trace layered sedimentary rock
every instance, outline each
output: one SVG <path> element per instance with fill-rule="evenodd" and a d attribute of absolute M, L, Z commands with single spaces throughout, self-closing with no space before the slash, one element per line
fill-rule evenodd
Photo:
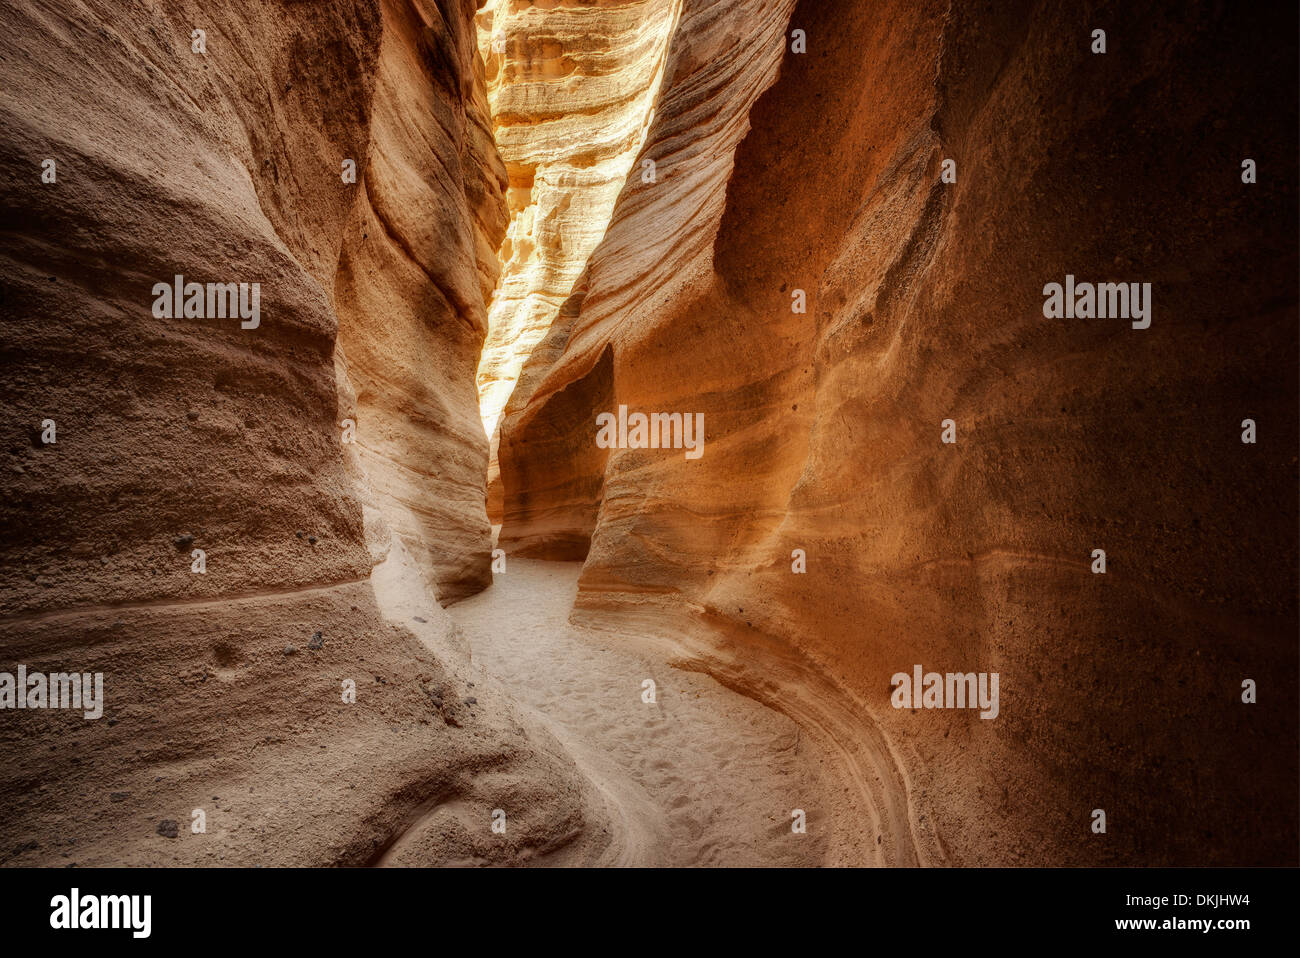
<path fill-rule="evenodd" d="M 633 175 L 624 186 L 604 240 L 589 262 L 579 295 L 531 355 L 509 406 L 503 428 L 502 476 L 507 493 L 501 542 L 525 554 L 568 558 L 585 554 L 600 496 L 606 454 L 592 445 L 594 409 L 607 408 L 612 366 L 599 358 L 608 345 L 636 335 L 655 321 L 646 308 L 653 301 L 657 309 L 707 278 L 711 230 L 722 215 L 734 149 L 746 132 L 749 107 L 775 77 L 780 61 L 785 24 L 794 0 L 727 5 L 686 4 L 669 46 L 669 60 L 649 137 L 640 156 L 655 163 L 654 183 Z M 673 376 L 662 388 L 678 383 L 691 395 L 725 368 L 693 383 L 689 374 Z"/>
<path fill-rule="evenodd" d="M 501 277 L 491 301 L 488 334 L 476 375 L 484 427 L 493 442 L 489 473 L 490 510 L 499 521 L 500 491 L 496 454 L 499 419 L 523 365 L 574 292 L 589 254 L 601 239 L 615 201 L 640 150 L 663 73 L 669 37 L 676 21 L 681 0 L 628 0 L 595 6 L 538 6 L 491 0 L 478 15 L 478 42 L 485 62 L 495 139 L 508 170 L 510 227 L 500 249 Z M 636 174 L 653 176 L 648 168 Z"/>
<path fill-rule="evenodd" d="M 6 3 L 0 47 L 0 176 L 4 180 L 2 424 L 7 461 L 0 513 L 0 672 L 102 673 L 102 718 L 65 707 L 2 711 L 0 862 L 32 864 L 513 861 L 583 845 L 590 801 L 570 761 L 544 736 L 533 736 L 495 685 L 469 669 L 467 652 L 420 576 L 448 597 L 486 581 L 489 544 L 483 487 L 488 445 L 478 425 L 473 377 L 505 214 L 502 170 L 489 141 L 469 3 L 75 4 Z M 155 283 L 259 283 L 258 320 L 210 313 L 201 296 L 189 313 L 156 309 Z M 489 830 L 494 807 L 512 808 L 509 837 Z M 343 443 L 345 418 L 355 419 L 356 444 Z"/>
<path fill-rule="evenodd" d="M 657 159 L 658 183 L 627 182 L 585 276 L 583 297 L 531 355 L 504 419 L 500 452 L 507 547 L 543 557 L 588 553 L 578 601 L 587 622 L 670 626 L 696 665 L 776 706 L 837 746 L 868 817 L 865 854 L 896 862 L 1012 863 L 1295 864 L 1297 449 L 1294 55 L 1267 40 L 1295 32 L 1295 11 L 1234 16 L 1213 5 L 1060 5 L 886 4 L 865 17 L 854 3 L 685 3 L 643 155 Z M 675 449 L 597 449 L 595 415 L 621 404 L 635 411 L 703 412 L 707 444 L 698 461 Z M 891 708 L 893 675 L 925 671 L 1000 674 L 1000 712 Z M 1152 283 L 1150 328 L 1135 329 L 1128 318 L 1045 318 L 1044 286 L 1081 281 Z M 1243 704 L 1242 681 L 1268 675 L 1271 698 Z M 1242 443 L 1244 419 L 1259 423 L 1259 442 Z M 1244 159 L 1270 173 L 1243 184 Z M 793 30 L 806 32 L 806 53 L 792 51 Z M 1095 29 L 1106 30 L 1107 52 L 1093 52 Z"/>
<path fill-rule="evenodd" d="M 368 502 L 401 541 L 442 601 L 463 597 L 490 585 L 490 532 L 482 495 L 487 454 L 472 375 L 487 329 L 486 307 L 497 273 L 496 251 L 506 226 L 503 193 L 507 179 L 488 127 L 481 65 L 469 27 L 444 23 L 436 5 L 392 3 L 383 6 L 384 23 L 372 107 L 374 114 L 365 173 L 345 236 L 334 288 L 340 318 L 339 369 L 356 394 L 339 415 L 357 423 L 355 448 L 371 491 Z"/>
<path fill-rule="evenodd" d="M 477 670 L 440 604 L 488 584 L 487 424 L 499 417 L 503 544 L 518 554 L 586 558 L 576 618 L 600 626 L 662 633 L 671 656 L 793 717 L 838 785 L 807 810 L 832 861 L 897 863 L 1295 864 L 1297 340 L 1294 54 L 1270 40 L 1295 34 L 1295 11 L 1226 12 L 1213 4 L 886 3 L 867 10 L 846 0 L 651 0 L 590 5 L 444 2 L 343 0 L 329 4 L 4 4 L 0 122 L 4 487 L 0 510 L 0 680 L 14 672 L 103 674 L 102 717 L 42 706 L 0 712 L 0 862 L 25 864 L 571 862 L 625 859 L 630 831 L 559 747 Z M 969 709 L 893 708 L 895 677 L 917 668 L 1000 676 L 997 718 Z M 704 416 L 704 452 L 597 445 L 596 416 L 619 409 Z M 1077 281 L 1151 284 L 1143 320 L 1045 315 L 1044 287 Z M 257 316 L 156 303 L 172 282 L 259 285 Z M 493 809 L 509 810 L 506 835 L 490 830 Z"/>

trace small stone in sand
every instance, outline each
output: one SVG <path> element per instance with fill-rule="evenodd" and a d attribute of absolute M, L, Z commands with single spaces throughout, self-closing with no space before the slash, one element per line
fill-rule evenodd
<path fill-rule="evenodd" d="M 169 820 L 165 819 L 160 821 L 157 827 L 157 834 L 166 837 L 174 839 L 178 837 L 178 823 L 174 820 Z"/>

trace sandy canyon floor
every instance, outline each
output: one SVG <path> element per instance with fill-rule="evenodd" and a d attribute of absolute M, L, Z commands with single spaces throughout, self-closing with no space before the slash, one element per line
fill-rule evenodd
<path fill-rule="evenodd" d="M 827 786 L 821 755 L 789 718 L 720 685 L 710 677 L 669 666 L 655 655 L 654 646 L 635 635 L 590 630 L 568 623 L 582 563 L 511 559 L 508 573 L 497 575 L 491 588 L 450 608 L 451 615 L 469 640 L 475 664 L 494 677 L 562 743 L 608 803 L 622 831 L 604 855 L 609 863 L 649 865 L 811 865 L 826 861 L 826 841 L 817 826 Z M 803 834 L 792 832 L 793 810 L 804 809 L 809 825 Z M 643 681 L 655 682 L 655 702 L 643 702 Z"/>
<path fill-rule="evenodd" d="M 1173 2 L 1097 3 L 800 0 L 387 0 L 59 3 L 14 0 L 0 32 L 0 356 L 0 866 L 716 865 L 1295 866 L 1300 845 L 1300 659 L 1298 207 L 1295 6 Z M 104 680 L 95 718 L 45 692 L 75 675 Z M 637 428 L 601 435 L 602 418 L 697 426 L 648 445 Z M 895 698 L 895 676 L 944 676 L 951 695 Z M 966 678 L 999 683 L 997 715 L 955 697 Z M 1072 286 L 1076 308 L 1060 315 L 1048 290 Z"/>

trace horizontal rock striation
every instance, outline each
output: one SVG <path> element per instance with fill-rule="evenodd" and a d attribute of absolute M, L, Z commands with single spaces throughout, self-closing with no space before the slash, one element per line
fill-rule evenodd
<path fill-rule="evenodd" d="M 374 119 L 356 204 L 346 230 L 334 288 L 340 323 L 338 364 L 354 395 L 339 415 L 357 422 L 355 449 L 369 489 L 367 500 L 423 570 L 429 585 L 444 602 L 477 592 L 490 584 L 490 534 L 483 493 L 487 453 L 472 376 L 487 328 L 486 304 L 498 271 L 495 253 L 507 225 L 503 197 L 507 176 L 492 144 L 480 63 L 470 27 L 446 25 L 434 4 L 389 3 L 383 7 L 384 27 L 375 78 Z"/>
<path fill-rule="evenodd" d="M 860 860 L 976 864 L 1296 864 L 1296 698 L 1297 448 L 1295 183 L 1295 57 L 1266 38 L 1295 33 L 1294 11 L 1239 18 L 1209 4 L 1118 6 L 887 4 L 868 15 L 846 2 L 722 4 L 685 0 L 644 155 L 658 161 L 657 184 L 628 180 L 569 312 L 533 353 L 504 417 L 500 450 L 506 547 L 538 556 L 588 553 L 577 604 L 582 621 L 621 628 L 631 621 L 676 632 L 687 660 L 781 709 L 842 748 L 850 791 L 878 834 L 845 854 Z M 706 446 L 698 461 L 670 449 L 595 449 L 595 415 L 617 408 L 704 413 Z M 1001 714 L 891 708 L 892 675 L 924 669 L 1000 674 Z M 1045 319 L 1043 287 L 1066 279 L 1152 283 L 1151 327 L 1136 330 L 1127 319 Z M 1270 699 L 1243 705 L 1242 680 L 1270 676 Z M 1240 440 L 1246 418 L 1262 425 L 1257 445 Z M 1243 158 L 1271 173 L 1244 185 Z M 1091 52 L 1095 28 L 1107 29 L 1107 53 Z M 791 52 L 792 30 L 806 31 L 807 52 Z M 1105 835 L 1091 831 L 1095 808 L 1109 816 Z M 1106 574 L 1093 573 L 1093 549 L 1106 550 Z M 942 443 L 943 421 L 952 419 L 956 443 Z"/>
<path fill-rule="evenodd" d="M 638 338 L 652 325 L 662 305 L 708 282 L 711 228 L 722 217 L 733 149 L 746 132 L 748 109 L 777 73 L 784 24 L 794 3 L 751 2 L 723 10 L 720 4 L 686 3 L 669 46 L 668 63 L 653 122 L 640 157 L 655 162 L 655 183 L 634 175 L 625 183 L 604 239 L 593 255 L 564 314 L 534 351 L 508 407 L 502 429 L 501 471 L 507 495 L 501 541 L 506 548 L 545 556 L 545 541 L 560 542 L 565 555 L 586 551 L 600 488 L 586 479 L 594 409 L 582 420 L 578 411 L 563 415 L 576 388 L 600 395 L 601 389 L 575 385 L 588 376 L 604 377 L 599 362 L 603 349 Z M 691 396 L 724 367 L 693 383 L 688 375 L 675 375 L 660 387 L 671 390 L 678 381 Z M 550 453 L 557 430 L 568 435 L 573 454 Z M 541 484 L 514 473 L 516 469 L 543 477 Z M 545 455 L 534 455 L 523 448 L 540 443 Z M 639 486 L 637 494 L 654 495 L 653 486 Z M 560 397 L 548 413 L 551 398 Z"/>
<path fill-rule="evenodd" d="M 572 294 L 590 253 L 601 239 L 615 201 L 640 150 L 666 63 L 667 41 L 678 16 L 680 0 L 628 0 L 591 6 L 538 6 L 491 0 L 478 16 L 478 40 L 485 63 L 495 138 L 508 173 L 509 228 L 499 251 L 501 276 L 491 301 L 487 338 L 476 375 L 484 427 L 493 441 L 489 473 L 489 508 L 499 523 L 501 493 L 497 460 L 498 422 L 526 359 L 545 335 Z"/>
<path fill-rule="evenodd" d="M 497 687 L 468 666 L 468 651 L 437 602 L 486 584 L 491 540 L 483 502 L 487 444 L 478 421 L 473 375 L 505 220 L 504 173 L 490 141 L 470 3 L 359 2 L 3 5 L 0 171 L 4 189 L 1 424 L 7 460 L 0 506 L 0 671 L 103 673 L 103 717 L 91 720 L 68 708 L 0 712 L 2 864 L 388 864 L 523 861 L 602 848 L 602 806 L 552 739 L 534 732 Z M 179 275 L 196 283 L 259 283 L 260 319 L 250 328 L 238 316 L 156 315 L 154 285 Z M 490 812 L 512 808 L 509 837 L 490 832 Z M 344 419 L 355 419 L 355 444 L 344 443 Z M 43 183 L 44 160 L 53 159 L 57 178 Z"/>

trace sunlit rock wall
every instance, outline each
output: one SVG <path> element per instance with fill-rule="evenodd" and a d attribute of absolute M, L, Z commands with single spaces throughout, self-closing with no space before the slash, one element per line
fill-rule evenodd
<path fill-rule="evenodd" d="M 663 73 L 669 37 L 676 22 L 680 0 L 635 0 L 588 6 L 538 5 L 492 0 L 478 16 L 478 42 L 485 61 L 495 138 L 508 172 L 509 228 L 500 249 L 501 277 L 491 300 L 487 338 L 477 373 L 482 419 L 494 449 L 489 472 L 490 510 L 499 522 L 500 488 L 496 455 L 498 422 L 526 359 L 554 322 L 604 231 L 614 204 L 642 144 Z"/>
<path fill-rule="evenodd" d="M 535 350 L 505 417 L 500 457 L 505 490 L 503 543 L 520 553 L 587 556 L 578 615 L 591 622 L 708 624 L 695 652 L 716 674 L 821 727 L 871 768 L 890 860 L 970 863 L 1295 864 L 1296 704 L 1294 686 L 1271 682 L 1271 699 L 1242 704 L 1243 680 L 1296 674 L 1296 330 L 1295 55 L 1268 41 L 1295 32 L 1295 11 L 1238 15 L 1212 5 L 909 4 L 799 3 L 728 4 L 727 33 L 714 3 L 685 2 L 644 155 L 658 159 L 659 183 L 628 182 L 588 267 L 582 304 Z M 596 449 L 595 415 L 621 404 L 632 410 L 704 413 L 707 445 L 698 461 L 666 449 Z M 1000 714 L 891 708 L 891 676 L 914 668 L 1000 674 Z M 1067 278 L 1152 284 L 1151 327 L 1135 330 L 1128 318 L 1045 318 L 1043 286 Z M 808 668 L 831 684 L 819 704 L 801 701 Z M 1261 424 L 1258 443 L 1242 443 L 1244 419 Z M 1242 183 L 1243 159 L 1258 163 L 1259 182 Z M 1092 832 L 1095 808 L 1108 814 L 1106 834 Z M 1107 30 L 1107 52 L 1092 52 L 1096 28 Z M 791 51 L 794 29 L 806 31 L 806 53 Z M 1107 553 L 1106 574 L 1093 573 L 1095 549 Z"/>
<path fill-rule="evenodd" d="M 0 711 L 0 864 L 80 865 L 441 863 L 521 861 L 610 841 L 572 763 L 547 736 L 533 733 L 502 691 L 467 667 L 468 655 L 430 589 L 370 577 L 376 561 L 403 551 L 417 552 L 444 596 L 485 583 L 490 545 L 483 497 L 487 443 L 479 425 L 473 376 L 504 218 L 503 174 L 488 137 L 481 74 L 474 71 L 473 5 L 387 2 L 0 4 L 0 205 L 3 209 L 0 421 L 6 458 L 0 513 L 0 672 L 101 674 L 100 710 L 43 708 Z M 260 316 L 158 315 L 154 285 L 179 275 L 195 283 L 259 283 Z M 488 828 L 492 807 L 518 808 L 506 840 Z M 356 420 L 356 444 L 343 443 L 343 419 Z M 344 160 L 356 160 L 357 180 L 344 181 Z"/>

